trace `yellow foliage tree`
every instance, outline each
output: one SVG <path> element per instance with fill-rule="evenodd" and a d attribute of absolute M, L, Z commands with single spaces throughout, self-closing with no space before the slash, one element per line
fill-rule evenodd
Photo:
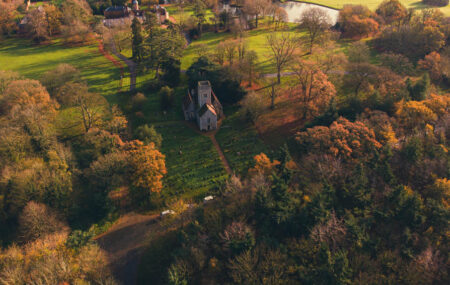
<path fill-rule="evenodd" d="M 125 146 L 132 169 L 132 182 L 133 186 L 146 189 L 152 192 L 160 192 L 163 186 L 162 179 L 167 172 L 165 165 L 165 156 L 157 149 L 153 143 L 145 146 L 141 141 L 135 140 L 129 143 Z"/>
<path fill-rule="evenodd" d="M 250 175 L 259 174 L 270 175 L 276 166 L 280 164 L 280 162 L 276 160 L 271 161 L 269 157 L 263 153 L 259 154 L 254 157 L 255 165 L 253 168 L 249 169 L 249 173 Z"/>

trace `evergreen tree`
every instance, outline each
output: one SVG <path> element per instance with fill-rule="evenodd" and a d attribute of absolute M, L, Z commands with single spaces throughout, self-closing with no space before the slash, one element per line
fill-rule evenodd
<path fill-rule="evenodd" d="M 137 17 L 135 17 L 132 22 L 131 29 L 132 27 L 132 57 L 133 59 L 138 61 L 139 63 L 143 58 L 143 52 L 142 48 L 143 40 L 142 30 L 142 26 L 140 22 Z"/>

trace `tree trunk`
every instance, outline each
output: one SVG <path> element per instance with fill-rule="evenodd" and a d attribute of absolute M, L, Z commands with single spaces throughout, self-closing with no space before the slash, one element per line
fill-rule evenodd
<path fill-rule="evenodd" d="M 277 69 L 277 83 L 280 84 L 281 82 L 281 69 L 279 66 Z"/>
<path fill-rule="evenodd" d="M 274 84 L 272 84 L 271 91 L 271 108 L 273 111 L 275 107 L 274 105 L 275 93 L 274 88 Z"/>

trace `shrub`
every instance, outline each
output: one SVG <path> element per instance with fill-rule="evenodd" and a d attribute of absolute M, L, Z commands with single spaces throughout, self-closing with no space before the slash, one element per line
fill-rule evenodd
<path fill-rule="evenodd" d="M 135 138 L 142 141 L 146 144 L 148 144 L 152 141 L 158 149 L 161 147 L 162 141 L 162 136 L 155 130 L 154 126 L 150 126 L 146 124 L 145 125 L 139 126 L 135 131 Z"/>
<path fill-rule="evenodd" d="M 144 105 L 147 100 L 147 99 L 144 94 L 140 93 L 138 93 L 132 97 L 132 102 L 133 110 L 138 111 L 142 110 L 142 109 Z"/>
<path fill-rule="evenodd" d="M 167 86 L 165 86 L 160 89 L 159 93 L 161 100 L 161 107 L 163 110 L 167 110 L 173 108 L 175 102 L 174 93 L 173 89 Z"/>

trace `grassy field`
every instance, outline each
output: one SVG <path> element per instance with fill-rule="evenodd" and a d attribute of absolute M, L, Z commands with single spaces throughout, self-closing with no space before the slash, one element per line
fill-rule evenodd
<path fill-rule="evenodd" d="M 369 7 L 370 9 L 374 10 L 385 0 L 308 0 L 306 1 L 297 1 L 300 2 L 308 2 L 322 5 L 338 9 L 341 9 L 345 4 L 364 5 Z M 418 9 L 429 8 L 430 6 L 425 5 L 419 0 L 400 0 L 401 3 L 408 8 L 416 8 Z M 446 5 L 448 6 L 439 8 L 445 15 L 450 16 L 450 5 Z"/>
<path fill-rule="evenodd" d="M 91 91 L 100 93 L 106 97 L 110 102 L 115 103 L 117 99 L 112 95 L 116 94 L 120 84 L 120 69 L 115 66 L 99 52 L 97 45 L 78 47 L 65 47 L 57 43 L 50 45 L 34 45 L 29 40 L 15 38 L 0 41 L 0 69 L 15 71 L 28 78 L 35 79 L 40 79 L 43 73 L 54 68 L 61 63 L 65 63 L 70 64 L 80 69 L 82 76 L 87 82 Z"/>
<path fill-rule="evenodd" d="M 254 50 L 258 56 L 259 66 L 262 73 L 271 73 L 275 72 L 269 60 L 271 54 L 269 48 L 266 44 L 266 39 L 267 35 L 281 32 L 278 30 L 274 30 L 273 26 L 261 25 L 258 29 L 254 29 L 248 32 L 245 38 L 249 50 Z M 222 41 L 233 39 L 233 35 L 229 33 L 220 33 L 208 32 L 203 34 L 201 38 L 192 42 L 189 47 L 185 49 L 181 64 L 181 69 L 186 69 L 199 57 L 199 47 L 206 47 L 208 53 L 213 53 L 217 45 Z M 285 31 L 300 37 L 301 33 L 295 29 L 295 25 L 289 25 L 291 26 Z"/>
<path fill-rule="evenodd" d="M 164 194 L 171 196 L 180 196 L 184 198 L 201 198 L 215 189 L 229 177 L 225 170 L 219 156 L 210 139 L 197 133 L 183 122 L 176 122 L 158 123 L 154 124 L 156 129 L 163 137 L 162 151 L 166 156 L 166 165 L 168 172 L 164 180 L 165 184 Z"/>
<path fill-rule="evenodd" d="M 253 166 L 253 157 L 262 152 L 269 154 L 270 151 L 268 147 L 259 139 L 258 134 L 254 126 L 247 122 L 246 122 L 236 106 L 226 108 L 225 111 L 226 117 L 221 128 L 216 135 L 216 138 L 221 147 L 223 152 L 235 174 L 241 175 L 245 175 L 248 169 Z"/>

